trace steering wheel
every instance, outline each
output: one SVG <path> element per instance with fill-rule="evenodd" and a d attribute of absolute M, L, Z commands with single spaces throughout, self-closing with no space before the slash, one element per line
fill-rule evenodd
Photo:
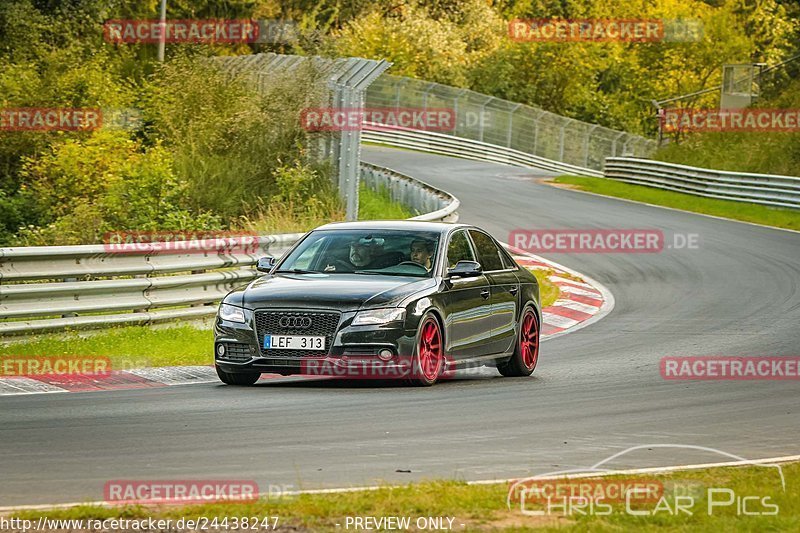
<path fill-rule="evenodd" d="M 342 260 L 336 258 L 324 262 L 325 266 L 322 271 L 325 272 L 353 272 L 354 266 Z M 328 266 L 334 266 L 336 270 L 324 270 Z"/>
<path fill-rule="evenodd" d="M 423 269 L 427 272 L 428 270 L 429 269 L 422 264 L 415 261 L 407 260 L 409 261 L 404 261 L 400 262 L 397 266 L 408 265 L 415 266 Z"/>

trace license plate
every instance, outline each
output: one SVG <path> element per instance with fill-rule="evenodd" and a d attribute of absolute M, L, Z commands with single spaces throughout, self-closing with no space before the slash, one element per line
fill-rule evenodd
<path fill-rule="evenodd" d="M 299 336 L 277 335 L 264 335 L 263 349 L 282 349 L 305 350 L 325 350 L 325 336 Z"/>

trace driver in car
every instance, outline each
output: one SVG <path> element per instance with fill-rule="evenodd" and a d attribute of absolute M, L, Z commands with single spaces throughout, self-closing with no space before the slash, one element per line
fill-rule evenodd
<path fill-rule="evenodd" d="M 360 269 L 380 269 L 395 265 L 399 261 L 398 256 L 403 254 L 391 253 L 387 254 L 384 250 L 384 239 L 370 235 L 352 242 L 351 241 L 349 259 L 351 264 Z"/>
<path fill-rule="evenodd" d="M 350 263 L 356 267 L 362 268 L 367 266 L 372 262 L 374 257 L 378 255 L 378 250 L 379 246 L 374 241 L 374 239 L 361 239 L 351 243 L 350 248 L 349 257 Z"/>

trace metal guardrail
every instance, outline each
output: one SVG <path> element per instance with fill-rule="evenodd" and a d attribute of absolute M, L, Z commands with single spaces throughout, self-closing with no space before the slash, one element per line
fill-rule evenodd
<path fill-rule="evenodd" d="M 647 159 L 620 157 L 611 157 L 606 160 L 604 177 L 623 182 L 713 198 L 800 209 L 800 177 L 723 171 L 686 166 Z"/>
<path fill-rule="evenodd" d="M 304 234 L 298 233 L 257 237 L 252 247 L 231 246 L 221 239 L 210 246 L 198 246 L 196 241 L 137 244 L 134 250 L 119 250 L 110 245 L 55 246 L 0 248 L 0 335 L 6 335 L 137 324 L 141 325 L 171 320 L 206 318 L 215 314 L 218 302 L 233 288 L 246 284 L 258 275 L 254 266 L 260 256 L 283 254 Z M 413 219 L 456 221 L 459 201 L 450 194 L 397 172 L 370 164 L 361 164 L 360 173 L 368 186 L 387 189 L 393 198 L 422 213 Z"/>
<path fill-rule="evenodd" d="M 438 189 L 419 180 L 392 170 L 367 163 L 361 162 L 361 178 L 365 184 L 374 190 L 384 190 L 388 191 L 393 201 L 400 203 L 422 214 L 411 218 L 411 220 L 456 222 L 458 218 L 456 211 L 460 204 L 459 200 L 451 194 Z"/>
<path fill-rule="evenodd" d="M 362 134 L 363 141 L 420 151 L 529 168 L 549 170 L 560 174 L 565 173 L 584 176 L 603 177 L 603 172 L 536 156 L 506 147 L 429 131 L 382 127 L 377 124 L 367 123 Z"/>

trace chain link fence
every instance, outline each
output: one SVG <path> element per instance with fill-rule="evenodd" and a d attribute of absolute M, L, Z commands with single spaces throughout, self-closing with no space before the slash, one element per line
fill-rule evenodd
<path fill-rule="evenodd" d="M 624 156 L 648 157 L 657 149 L 655 140 L 561 116 L 538 108 L 485 95 L 472 91 L 414 79 L 383 74 L 370 85 L 366 92 L 366 107 L 375 108 L 450 109 L 455 117 L 453 128 L 441 133 L 505 147 L 540 157 L 594 170 L 602 170 L 606 157 Z"/>

